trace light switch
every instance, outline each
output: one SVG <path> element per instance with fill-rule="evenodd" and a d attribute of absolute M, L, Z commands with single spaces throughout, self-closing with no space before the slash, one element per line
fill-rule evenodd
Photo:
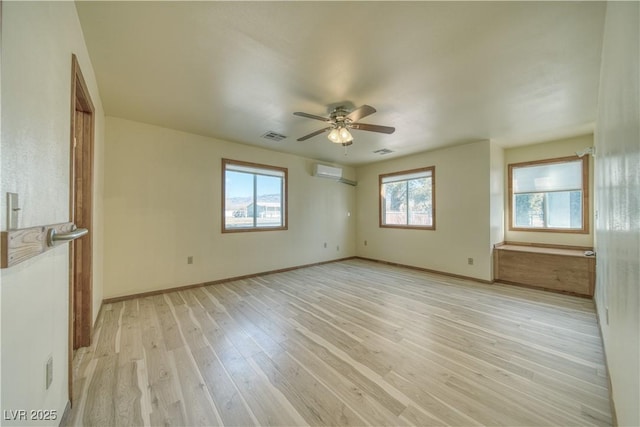
<path fill-rule="evenodd" d="M 7 193 L 7 229 L 18 229 L 18 215 L 20 210 L 18 200 L 18 193 Z"/>

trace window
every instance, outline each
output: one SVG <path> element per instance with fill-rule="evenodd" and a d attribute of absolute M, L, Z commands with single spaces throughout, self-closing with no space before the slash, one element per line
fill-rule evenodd
<path fill-rule="evenodd" d="M 287 169 L 276 167 L 223 159 L 222 163 L 223 167 L 223 232 L 246 231 L 281 230 L 287 229 Z"/>
<path fill-rule="evenodd" d="M 579 158 L 574 156 L 570 157 L 523 163 L 513 164 L 508 165 L 510 225 L 510 230 L 535 231 L 544 231 L 588 233 L 588 223 L 587 219 L 588 205 L 588 157 Z"/>
<path fill-rule="evenodd" d="M 435 166 L 424 168 L 382 175 L 379 176 L 380 190 L 380 227 L 427 229 L 435 230 Z"/>

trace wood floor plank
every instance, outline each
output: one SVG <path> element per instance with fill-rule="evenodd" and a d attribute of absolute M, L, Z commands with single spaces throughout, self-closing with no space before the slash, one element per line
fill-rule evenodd
<path fill-rule="evenodd" d="M 392 412 L 406 407 L 389 396 L 389 401 L 393 403 L 387 407 L 365 390 L 361 388 L 338 371 L 334 369 L 320 357 L 299 343 L 293 340 L 288 340 L 285 344 L 289 355 L 296 360 L 325 384 L 339 397 L 363 418 L 368 425 L 381 426 L 396 426 L 404 424 L 398 415 Z"/>
<path fill-rule="evenodd" d="M 154 426 L 185 426 L 186 424 L 183 405 L 179 400 L 162 408 L 156 408 L 151 413 L 150 424 Z"/>
<path fill-rule="evenodd" d="M 257 425 L 257 421 L 252 415 L 245 403 L 239 391 L 210 347 L 205 347 L 194 350 L 193 354 L 197 365 L 225 425 L 240 425 L 244 426 Z"/>
<path fill-rule="evenodd" d="M 196 367 L 189 349 L 185 347 L 181 347 L 171 351 L 171 354 L 175 361 L 175 366 L 180 387 L 182 399 L 186 409 L 186 424 L 190 426 L 217 426 L 222 425 L 221 419 L 214 405 L 206 387 Z"/>
<path fill-rule="evenodd" d="M 181 335 L 184 339 L 186 345 L 193 350 L 204 347 L 208 345 L 205 339 L 200 326 L 194 321 L 193 310 L 184 302 L 179 305 L 174 307 L 174 312 Z"/>
<path fill-rule="evenodd" d="M 442 426 L 446 424 L 443 420 L 433 416 L 432 414 L 428 414 L 418 409 L 412 405 L 410 405 L 403 412 L 400 417 L 400 418 L 408 421 L 410 425 L 421 426 Z"/>
<path fill-rule="evenodd" d="M 472 413 L 465 413 L 464 408 L 457 408 L 456 402 L 448 402 L 444 395 L 441 400 L 438 392 L 438 388 L 432 388 L 427 384 L 420 384 L 403 377 L 392 371 L 383 377 L 389 384 L 397 389 L 414 401 L 419 403 L 419 407 L 428 413 L 435 414 L 440 419 L 444 421 L 444 425 L 457 426 L 481 425 L 482 423 L 474 419 Z"/>
<path fill-rule="evenodd" d="M 357 259 L 353 259 L 104 305 L 98 317 L 91 346 L 77 351 L 73 363 L 75 403 L 66 425 L 259 425 L 282 426 L 317 425 L 427 426 L 436 425 L 532 425 L 607 426 L 612 424 L 605 361 L 592 300 L 503 285 L 491 285 Z"/>
<path fill-rule="evenodd" d="M 355 359 L 348 353 L 342 350 L 320 336 L 310 331 L 301 329 L 298 337 L 298 341 L 316 354 L 326 363 L 365 390 L 371 393 L 373 397 L 395 413 L 399 413 L 406 405 L 410 404 L 411 400 L 400 393 L 395 393 L 396 389 L 387 387 L 381 376 L 368 366 Z"/>
<path fill-rule="evenodd" d="M 304 420 L 293 408 L 289 408 L 282 405 L 280 397 L 275 395 L 275 389 L 268 384 L 268 380 L 263 379 L 251 365 L 242 357 L 242 356 L 223 360 L 223 365 L 232 378 L 236 386 L 240 391 L 258 422 L 262 426 L 283 426 L 302 425 L 306 424 Z"/>
<path fill-rule="evenodd" d="M 116 350 L 116 337 L 119 327 L 119 323 L 121 312 L 123 308 L 123 302 L 111 304 L 103 310 L 102 314 L 104 319 L 95 353 L 95 357 L 109 356 L 115 354 Z"/>
<path fill-rule="evenodd" d="M 172 372 L 171 360 L 165 345 L 160 322 L 156 313 L 153 297 L 139 299 L 143 350 L 146 363 L 147 380 L 145 385 L 148 387 L 150 400 L 149 405 L 151 418 L 154 425 L 184 425 L 185 419 L 185 409 L 180 399 L 179 384 Z"/>
<path fill-rule="evenodd" d="M 156 313 L 156 315 L 159 320 L 161 327 L 161 332 L 163 336 L 163 341 L 167 350 L 173 350 L 184 345 L 176 320 L 171 310 L 171 308 L 165 300 L 165 294 L 161 295 L 158 295 L 151 297 Z"/>
<path fill-rule="evenodd" d="M 119 364 L 127 364 L 143 358 L 142 345 L 142 339 L 140 327 L 138 304 L 138 300 L 123 301 L 124 305 L 120 330 L 118 348 Z"/>
<path fill-rule="evenodd" d="M 88 390 L 86 400 L 86 406 L 92 410 L 85 410 L 82 419 L 84 425 L 105 425 L 115 425 L 115 405 L 116 383 L 118 366 L 117 362 L 118 356 L 114 354 L 103 356 L 98 358 L 93 376 L 88 386 Z"/>
<path fill-rule="evenodd" d="M 223 310 L 216 310 L 210 313 L 217 324 L 221 326 L 228 338 L 241 353 L 245 357 L 249 358 L 258 353 L 263 351 L 276 352 L 281 351 L 278 345 L 265 334 L 245 319 L 238 311 L 233 308 L 233 299 L 218 289 L 214 286 L 208 288 L 207 291 L 222 304 Z"/>
<path fill-rule="evenodd" d="M 123 364 L 121 362 L 118 366 L 116 385 L 115 414 L 115 425 L 124 426 L 136 426 L 143 425 L 142 410 L 140 401 L 142 394 L 139 388 L 137 370 L 137 365 L 135 361 L 131 361 Z"/>
<path fill-rule="evenodd" d="M 269 378 L 271 383 L 275 385 L 292 404 L 296 410 L 300 413 L 308 424 L 320 426 L 329 425 L 351 426 L 364 424 L 364 420 L 357 415 L 351 408 L 339 399 L 325 386 L 316 380 L 298 363 L 285 353 L 280 353 L 270 358 L 262 352 L 252 357 Z"/>
<path fill-rule="evenodd" d="M 512 373 L 504 369 L 504 360 L 486 362 L 482 357 L 477 357 L 477 354 L 455 349 L 448 349 L 434 342 L 423 345 L 418 345 L 408 341 L 401 342 L 403 352 L 411 352 L 418 355 L 432 363 L 436 363 L 452 371 L 460 373 L 489 389 L 508 397 L 510 401 L 516 402 L 531 412 L 535 412 L 536 406 L 543 402 L 548 407 L 544 415 L 553 416 L 555 420 L 567 419 L 562 424 L 571 424 L 570 409 L 573 404 L 572 399 L 573 393 L 563 396 L 544 387 L 540 387 L 532 380 L 533 372 L 524 376 Z M 581 395 L 581 401 L 597 402 L 597 407 L 600 403 L 591 396 Z M 579 390 L 573 391 L 580 394 Z M 604 402 L 607 408 L 608 402 Z"/>

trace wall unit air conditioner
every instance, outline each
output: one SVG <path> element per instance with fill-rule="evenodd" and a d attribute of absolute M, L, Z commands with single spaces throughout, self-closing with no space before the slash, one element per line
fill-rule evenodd
<path fill-rule="evenodd" d="M 333 167 L 320 164 L 315 164 L 314 169 L 314 176 L 319 177 L 334 179 L 338 180 L 342 178 L 342 169 L 340 168 Z"/>

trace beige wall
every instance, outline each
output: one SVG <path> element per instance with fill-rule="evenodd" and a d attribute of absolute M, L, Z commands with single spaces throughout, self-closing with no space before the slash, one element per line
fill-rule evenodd
<path fill-rule="evenodd" d="M 596 137 L 596 207 L 598 214 L 596 225 L 597 279 L 595 296 L 612 386 L 612 394 L 620 426 L 640 426 L 640 83 L 638 78 L 640 70 L 640 8 L 638 2 L 608 2 L 604 35 Z"/>
<path fill-rule="evenodd" d="M 2 3 L 2 77 L 1 189 L 0 228 L 6 229 L 6 192 L 18 192 L 20 199 L 20 228 L 69 221 L 70 104 L 71 54 L 77 55 L 96 110 L 96 183 L 95 196 L 94 307 L 98 307 L 102 299 L 101 230 L 103 115 L 99 94 L 73 2 L 6 2 Z M 68 246 L 64 245 L 12 268 L 2 270 L 1 303 L 2 334 L 1 355 L 1 410 L 34 409 L 50 409 L 62 414 L 68 399 L 67 391 L 69 267 Z M 45 390 L 45 363 L 53 355 L 54 369 L 52 386 Z"/>
<path fill-rule="evenodd" d="M 491 281 L 491 199 L 490 195 L 491 145 L 488 140 L 472 143 L 381 162 L 357 168 L 358 185 L 357 190 L 357 252 L 359 256 Z M 379 201 L 378 175 L 435 165 L 436 229 L 432 231 L 380 228 L 378 211 Z M 468 265 L 467 258 L 474 258 L 474 265 Z"/>
<path fill-rule="evenodd" d="M 490 199 L 490 242 L 492 246 L 496 244 L 501 243 L 505 240 L 505 230 L 504 226 L 506 208 L 504 204 L 505 190 L 504 182 L 505 178 L 504 159 L 504 149 L 494 143 L 490 143 L 490 191 L 489 195 Z M 491 267 L 493 274 L 493 261 Z"/>
<path fill-rule="evenodd" d="M 106 123 L 105 218 L 105 297 L 114 297 L 216 280 L 336 259 L 355 255 L 355 187 L 310 175 L 315 161 L 295 156 L 115 118 L 108 117 Z M 221 234 L 221 158 L 259 163 L 288 168 L 289 230 Z M 354 178 L 354 169 L 344 167 L 346 177 Z M 187 265 L 187 256 L 193 256 L 194 264 Z"/>
<path fill-rule="evenodd" d="M 590 156 L 589 161 L 589 192 L 590 196 L 589 203 L 589 234 L 584 234 L 547 232 L 509 231 L 509 219 L 510 213 L 508 209 L 509 196 L 508 191 L 508 175 L 507 168 L 509 164 L 562 157 L 573 156 L 577 152 L 594 145 L 593 135 L 587 135 L 513 148 L 505 149 L 504 154 L 504 178 L 505 240 L 509 241 L 589 247 L 593 247 L 593 194 L 594 158 Z"/>

